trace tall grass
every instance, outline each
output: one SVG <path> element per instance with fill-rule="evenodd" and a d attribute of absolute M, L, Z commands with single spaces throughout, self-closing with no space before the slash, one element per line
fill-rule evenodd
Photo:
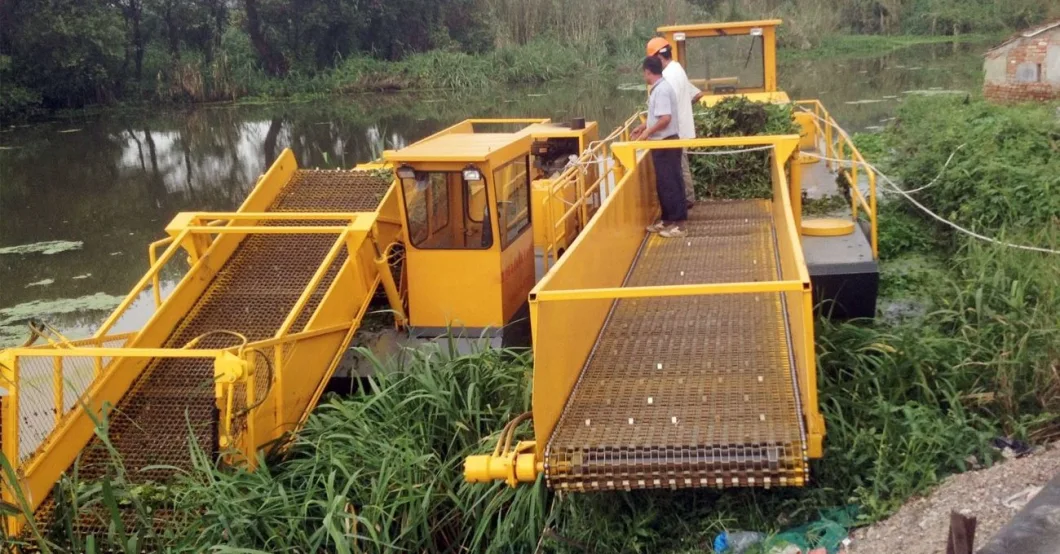
<path fill-rule="evenodd" d="M 443 343 L 405 352 L 401 361 L 383 367 L 350 398 L 333 398 L 317 408 L 284 457 L 269 456 L 255 472 L 223 466 L 192 445 L 188 448 L 194 467 L 169 483 L 139 483 L 124 472 L 118 452 L 111 452 L 112 471 L 100 482 L 79 481 L 75 470 L 58 486 L 56 520 L 32 539 L 52 552 L 112 551 L 227 552 L 379 552 L 401 550 L 424 552 L 532 551 L 546 517 L 542 484 L 512 490 L 503 484 L 473 486 L 464 483 L 461 469 L 464 456 L 490 450 L 506 422 L 529 407 L 529 354 L 487 349 L 460 356 L 452 343 Z M 96 516 L 96 526 L 108 531 L 91 537 L 82 534 Z M 106 440 L 106 422 L 100 422 L 99 435 Z"/>
<path fill-rule="evenodd" d="M 1060 220 L 1060 160 L 1056 145 L 1060 135 L 1053 107 L 1046 105 L 1027 105 L 1012 107 L 999 107 L 981 100 L 929 97 L 911 99 L 903 104 L 875 150 L 888 155 L 883 161 L 888 172 L 913 188 L 934 183 L 916 196 L 944 216 L 965 225 L 994 232 L 1004 229 L 1055 227 Z"/>
<path fill-rule="evenodd" d="M 654 2 L 642 2 L 635 0 L 481 0 L 489 15 L 487 19 L 494 30 L 496 43 L 500 47 L 526 44 L 543 36 L 554 36 L 568 44 L 585 45 L 600 44 L 614 37 L 619 37 L 650 34 L 657 26 L 664 24 L 689 23 L 706 15 L 687 0 L 662 0 Z"/>

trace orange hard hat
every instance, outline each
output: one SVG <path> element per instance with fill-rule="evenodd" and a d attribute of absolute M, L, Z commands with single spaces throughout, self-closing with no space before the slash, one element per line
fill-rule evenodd
<path fill-rule="evenodd" d="M 662 37 L 654 37 L 648 41 L 646 49 L 647 56 L 654 56 L 664 49 L 669 47 L 670 45 L 666 39 Z"/>

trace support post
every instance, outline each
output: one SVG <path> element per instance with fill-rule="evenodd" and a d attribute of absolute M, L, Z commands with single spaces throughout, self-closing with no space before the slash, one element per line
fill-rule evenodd
<path fill-rule="evenodd" d="M 393 277 L 389 264 L 388 256 L 389 248 L 380 251 L 379 245 L 375 241 L 374 236 L 371 240 L 376 253 L 374 261 L 389 304 L 394 313 L 395 322 L 399 327 L 403 327 L 408 323 L 399 289 Z M 355 251 L 348 254 L 351 258 L 355 256 Z"/>
<path fill-rule="evenodd" d="M 53 398 L 55 410 L 55 421 L 57 426 L 63 414 L 64 399 L 63 380 L 63 358 L 59 356 L 55 356 L 53 363 Z"/>
<path fill-rule="evenodd" d="M 20 464 L 19 448 L 20 444 L 19 427 L 19 359 L 10 352 L 0 352 L 0 390 L 0 398 L 2 398 L 2 411 L 0 411 L 0 419 L 4 424 L 2 428 L 2 438 L 3 454 L 17 475 Z M 18 485 L 10 482 L 7 486 L 0 487 L 4 501 L 15 505 L 15 491 L 10 488 Z"/>

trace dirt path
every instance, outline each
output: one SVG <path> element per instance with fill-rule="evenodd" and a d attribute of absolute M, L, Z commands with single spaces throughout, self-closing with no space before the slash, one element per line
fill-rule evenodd
<path fill-rule="evenodd" d="M 849 552 L 853 554 L 935 554 L 944 552 L 949 522 L 949 515 L 952 510 L 978 518 L 975 547 L 982 546 L 1047 482 L 1060 471 L 1060 443 L 1054 443 L 1048 447 L 1023 458 L 1009 460 L 987 469 L 951 476 L 937 489 L 928 496 L 910 501 L 891 517 L 876 524 L 856 531 Z"/>

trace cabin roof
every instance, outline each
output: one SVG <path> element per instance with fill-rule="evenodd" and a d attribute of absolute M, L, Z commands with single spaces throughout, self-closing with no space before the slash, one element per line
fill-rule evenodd
<path fill-rule="evenodd" d="M 455 161 L 478 162 L 487 161 L 492 155 L 521 140 L 525 140 L 523 133 L 448 133 L 421 141 L 394 152 L 385 153 L 388 160 L 416 162 L 450 162 Z"/>

